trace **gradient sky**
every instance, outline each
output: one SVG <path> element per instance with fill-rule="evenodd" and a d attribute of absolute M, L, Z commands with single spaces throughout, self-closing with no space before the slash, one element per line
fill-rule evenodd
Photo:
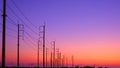
<path fill-rule="evenodd" d="M 86 65 L 99 65 L 112 66 L 116 66 L 120 67 L 120 16 L 120 0 L 13 0 L 21 10 L 37 28 L 32 25 L 23 17 L 10 0 L 8 0 L 7 3 L 15 12 L 20 17 L 25 21 L 25 23 L 38 33 L 38 29 L 36 29 L 45 22 L 46 24 L 46 45 L 49 49 L 50 52 L 51 42 L 51 41 L 55 40 L 56 42 L 56 47 L 59 48 L 62 53 L 70 59 L 71 58 L 70 56 L 74 55 L 75 59 L 75 64 Z M 33 41 L 32 41 L 36 46 L 32 45 L 29 41 L 28 39 L 24 38 L 24 40 L 21 40 L 21 64 L 34 63 L 36 63 L 37 52 L 37 42 L 38 36 L 25 26 L 25 31 L 27 31 L 33 37 Z M 7 27 L 14 29 L 16 32 L 11 31 L 7 28 L 7 32 L 10 36 L 11 35 L 16 37 L 9 37 L 7 34 L 7 43 L 6 47 L 7 49 L 7 64 L 11 65 L 13 64 L 14 65 L 16 61 L 16 49 L 17 31 L 17 27 L 13 25 L 7 20 Z M 18 19 L 10 10 L 11 9 L 7 8 L 7 15 L 13 19 L 16 23 L 24 23 Z M 0 8 L 2 11 L 2 0 L 0 0 Z M 0 23 L 2 23 L 2 16 L 0 18 Z M 27 41 L 29 45 L 24 44 L 26 43 L 23 42 Z M 1 24 L 0 26 L 0 30 L 2 29 Z M 0 52 L 1 50 L 1 43 L 0 45 Z M 0 15 L 2 15 L 2 14 L 0 11 Z M 0 31 L 0 36 L 2 35 Z M 1 42 L 1 37 L 0 39 L 0 44 Z M 1 56 L 1 51 L 0 54 Z"/>

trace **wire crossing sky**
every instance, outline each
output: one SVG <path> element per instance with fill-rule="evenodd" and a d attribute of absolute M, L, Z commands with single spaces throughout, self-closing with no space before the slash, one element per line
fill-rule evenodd
<path fill-rule="evenodd" d="M 75 64 L 78 65 L 100 65 L 119 68 L 120 66 L 120 54 L 119 56 L 120 50 L 120 0 L 7 0 L 7 36 L 6 40 L 7 42 L 6 47 L 7 51 L 6 56 L 7 61 L 7 65 L 16 65 L 16 57 L 17 51 L 16 53 L 17 41 L 17 24 L 24 24 L 24 32 L 25 30 L 24 36 L 24 40 L 20 39 L 20 50 L 21 48 L 20 55 L 21 53 L 20 59 L 21 65 L 27 65 L 32 64 L 33 66 L 36 65 L 37 58 L 37 43 L 39 36 L 39 26 L 43 25 L 45 21 L 46 27 L 46 46 L 51 49 L 51 41 L 55 40 L 56 42 L 56 47 L 60 49 L 62 53 L 63 54 L 64 54 L 68 57 L 74 55 L 75 59 Z M 1 56 L 2 40 L 2 16 L 0 16 L 0 54 Z M 0 15 L 2 15 L 2 11 L 3 3 L 2 5 L 3 0 L 0 0 Z M 70 61 L 70 58 L 67 59 Z M 42 52 L 42 47 L 41 50 Z M 1 63 L 1 58 L 0 61 Z"/>

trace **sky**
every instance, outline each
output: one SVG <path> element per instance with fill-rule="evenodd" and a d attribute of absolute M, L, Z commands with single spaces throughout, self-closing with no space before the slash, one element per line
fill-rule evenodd
<path fill-rule="evenodd" d="M 31 64 L 35 65 L 35 64 L 37 60 L 37 43 L 39 30 L 39 26 L 43 25 L 45 22 L 46 28 L 46 48 L 47 46 L 49 53 L 51 50 L 51 41 L 56 41 L 56 47 L 60 49 L 61 53 L 67 57 L 71 64 L 71 56 L 74 55 L 75 66 L 76 65 L 98 65 L 111 67 L 114 66 L 117 68 L 120 68 L 120 54 L 119 56 L 120 50 L 120 21 L 120 0 L 7 0 L 7 29 L 6 46 L 6 59 L 7 65 L 15 65 L 16 63 L 16 57 L 17 51 L 16 53 L 17 41 L 17 26 L 11 23 L 11 22 L 8 18 L 9 17 L 17 24 L 19 23 L 24 25 L 24 31 L 28 33 L 32 36 L 32 39 L 25 33 L 23 37 L 20 38 L 20 59 L 21 65 L 27 64 Z M 0 24 L 0 54 L 1 56 L 2 40 L 2 27 Z M 20 10 L 21 10 L 24 15 L 32 22 L 32 24 L 26 20 L 24 16 L 20 13 Z M 0 9 L 2 12 L 2 4 L 3 0 L 0 0 Z M 18 10 L 14 4 L 14 3 L 21 9 L 19 10 Z M 0 18 L 0 23 L 2 23 L 2 16 Z M 20 18 L 16 17 L 15 13 L 16 14 L 20 17 Z M 3 15 L 1 11 L 0 15 Z M 40 53 L 40 54 L 42 58 L 42 53 Z M 19 20 L 21 18 L 23 21 Z M 8 29 L 10 28 L 14 30 L 12 30 Z M 24 24 L 25 22 L 27 26 Z M 24 36 L 24 40 L 22 40 L 23 38 Z M 42 51 L 42 50 L 43 49 L 39 50 Z M 13 11 L 10 10 L 12 9 Z M 0 61 L 1 63 L 1 58 Z"/>

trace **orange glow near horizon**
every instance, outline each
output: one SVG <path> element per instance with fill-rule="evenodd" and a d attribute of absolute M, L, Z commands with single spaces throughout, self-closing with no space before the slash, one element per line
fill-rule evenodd
<path fill-rule="evenodd" d="M 78 42 L 76 41 L 71 43 L 63 41 L 59 42 L 57 42 L 56 45 L 58 45 L 62 53 L 62 55 L 66 55 L 64 56 L 68 57 L 68 59 L 69 63 L 67 64 L 71 64 L 71 56 L 74 55 L 74 61 L 75 65 L 79 65 L 77 64 L 84 65 L 95 65 L 93 64 L 98 65 L 118 65 L 120 64 L 120 60 L 119 56 L 120 58 L 119 52 L 120 46 L 119 48 L 120 43 L 116 42 L 118 41 L 112 42 L 108 41 L 104 42 L 103 41 L 95 42 L 88 42 L 88 43 L 81 41 L 83 42 Z M 34 48 L 34 50 L 30 48 L 27 48 L 29 47 L 24 45 L 26 44 L 22 44 L 20 48 L 21 49 L 23 49 L 20 52 L 20 62 L 24 64 L 37 63 L 37 48 L 38 47 Z M 7 48 L 7 55 L 6 59 L 8 60 L 5 60 L 9 63 L 15 63 L 16 61 L 16 49 L 13 49 Z M 50 49 L 49 47 L 48 62 L 50 65 Z M 41 54 L 40 52 L 40 61 L 42 64 L 42 52 L 40 49 Z M 59 45 L 66 45 L 66 47 L 65 48 Z M 78 45 L 73 47 L 74 46 L 71 46 L 74 44 L 74 45 Z M 116 45 L 116 47 L 114 46 L 112 45 Z M 30 45 L 28 46 L 33 46 L 31 45 Z"/>
<path fill-rule="evenodd" d="M 18 41 L 17 43 L 18 35 L 18 23 L 24 25 L 23 32 L 20 29 L 20 64 L 32 64 L 37 65 L 38 40 L 40 40 L 40 52 L 39 56 L 40 60 L 40 64 L 42 65 L 43 53 L 42 51 L 43 47 L 42 42 L 43 44 L 43 33 L 42 35 L 43 29 L 42 27 L 44 23 L 45 25 L 45 47 L 48 48 L 48 63 L 50 66 L 50 61 L 51 51 L 53 51 L 51 42 L 55 40 L 56 53 L 57 51 L 57 47 L 61 53 L 61 57 L 65 56 L 65 63 L 67 62 L 66 57 L 68 60 L 68 64 L 71 65 L 72 61 L 72 56 L 74 56 L 74 61 L 75 65 L 119 65 L 119 68 L 120 68 L 120 0 L 12 0 L 7 0 L 7 5 L 6 9 L 7 9 L 6 13 L 7 17 L 6 18 L 6 51 L 6 65 L 12 64 L 16 65 L 17 59 L 17 47 Z M 2 23 L 2 16 L 0 16 L 0 64 L 2 61 L 2 53 Z M 2 0 L 0 0 L 0 15 L 3 15 L 2 11 L 3 7 Z M 21 9 L 19 11 L 16 7 L 16 5 Z M 12 1 L 14 2 L 13 4 Z"/>

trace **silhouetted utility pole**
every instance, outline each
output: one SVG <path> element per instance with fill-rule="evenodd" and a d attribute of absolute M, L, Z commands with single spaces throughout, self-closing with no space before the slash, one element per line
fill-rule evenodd
<path fill-rule="evenodd" d="M 20 26 L 19 28 L 20 25 L 18 23 L 18 41 L 17 52 L 17 67 L 19 67 L 19 30 Z"/>
<path fill-rule="evenodd" d="M 47 66 L 47 53 L 48 49 L 46 47 L 46 68 Z"/>
<path fill-rule="evenodd" d="M 72 54 L 72 67 L 74 67 L 74 56 Z"/>
<path fill-rule="evenodd" d="M 50 60 L 51 66 L 51 68 L 53 68 L 53 62 L 52 51 L 51 52 Z"/>
<path fill-rule="evenodd" d="M 62 67 L 64 67 L 65 57 L 63 54 L 62 61 Z"/>
<path fill-rule="evenodd" d="M 18 39 L 17 44 L 18 42 L 17 51 L 17 67 L 19 68 L 20 61 L 19 57 L 20 58 L 19 54 L 20 48 L 19 50 L 20 45 L 20 41 L 19 41 L 21 36 L 22 37 L 23 37 L 24 31 L 24 25 L 22 24 L 18 24 L 18 37 L 17 41 Z M 22 33 L 21 34 L 23 35 L 20 35 L 20 33 L 21 31 Z"/>
<path fill-rule="evenodd" d="M 43 48 L 43 68 L 45 68 L 45 23 L 44 25 L 39 27 L 40 33 L 39 34 L 43 36 L 41 37 L 40 35 L 40 38 L 42 38 Z"/>
<path fill-rule="evenodd" d="M 59 49 L 57 47 L 56 51 L 57 55 L 57 67 L 59 68 Z"/>
<path fill-rule="evenodd" d="M 43 26 L 43 68 L 45 68 L 45 23 Z"/>
<path fill-rule="evenodd" d="M 66 67 L 68 67 L 68 58 L 66 56 Z"/>
<path fill-rule="evenodd" d="M 37 62 L 38 64 L 37 63 L 38 68 L 39 68 L 39 44 L 40 40 L 38 40 L 38 53 Z"/>
<path fill-rule="evenodd" d="M 61 52 L 59 52 L 59 67 L 61 67 Z"/>
<path fill-rule="evenodd" d="M 3 24 L 2 37 L 2 68 L 5 68 L 5 49 L 6 43 L 5 45 L 6 41 L 6 0 L 3 0 Z"/>
<path fill-rule="evenodd" d="M 52 43 L 53 49 L 52 47 L 53 53 L 53 67 L 55 67 L 55 41 L 52 41 Z"/>

